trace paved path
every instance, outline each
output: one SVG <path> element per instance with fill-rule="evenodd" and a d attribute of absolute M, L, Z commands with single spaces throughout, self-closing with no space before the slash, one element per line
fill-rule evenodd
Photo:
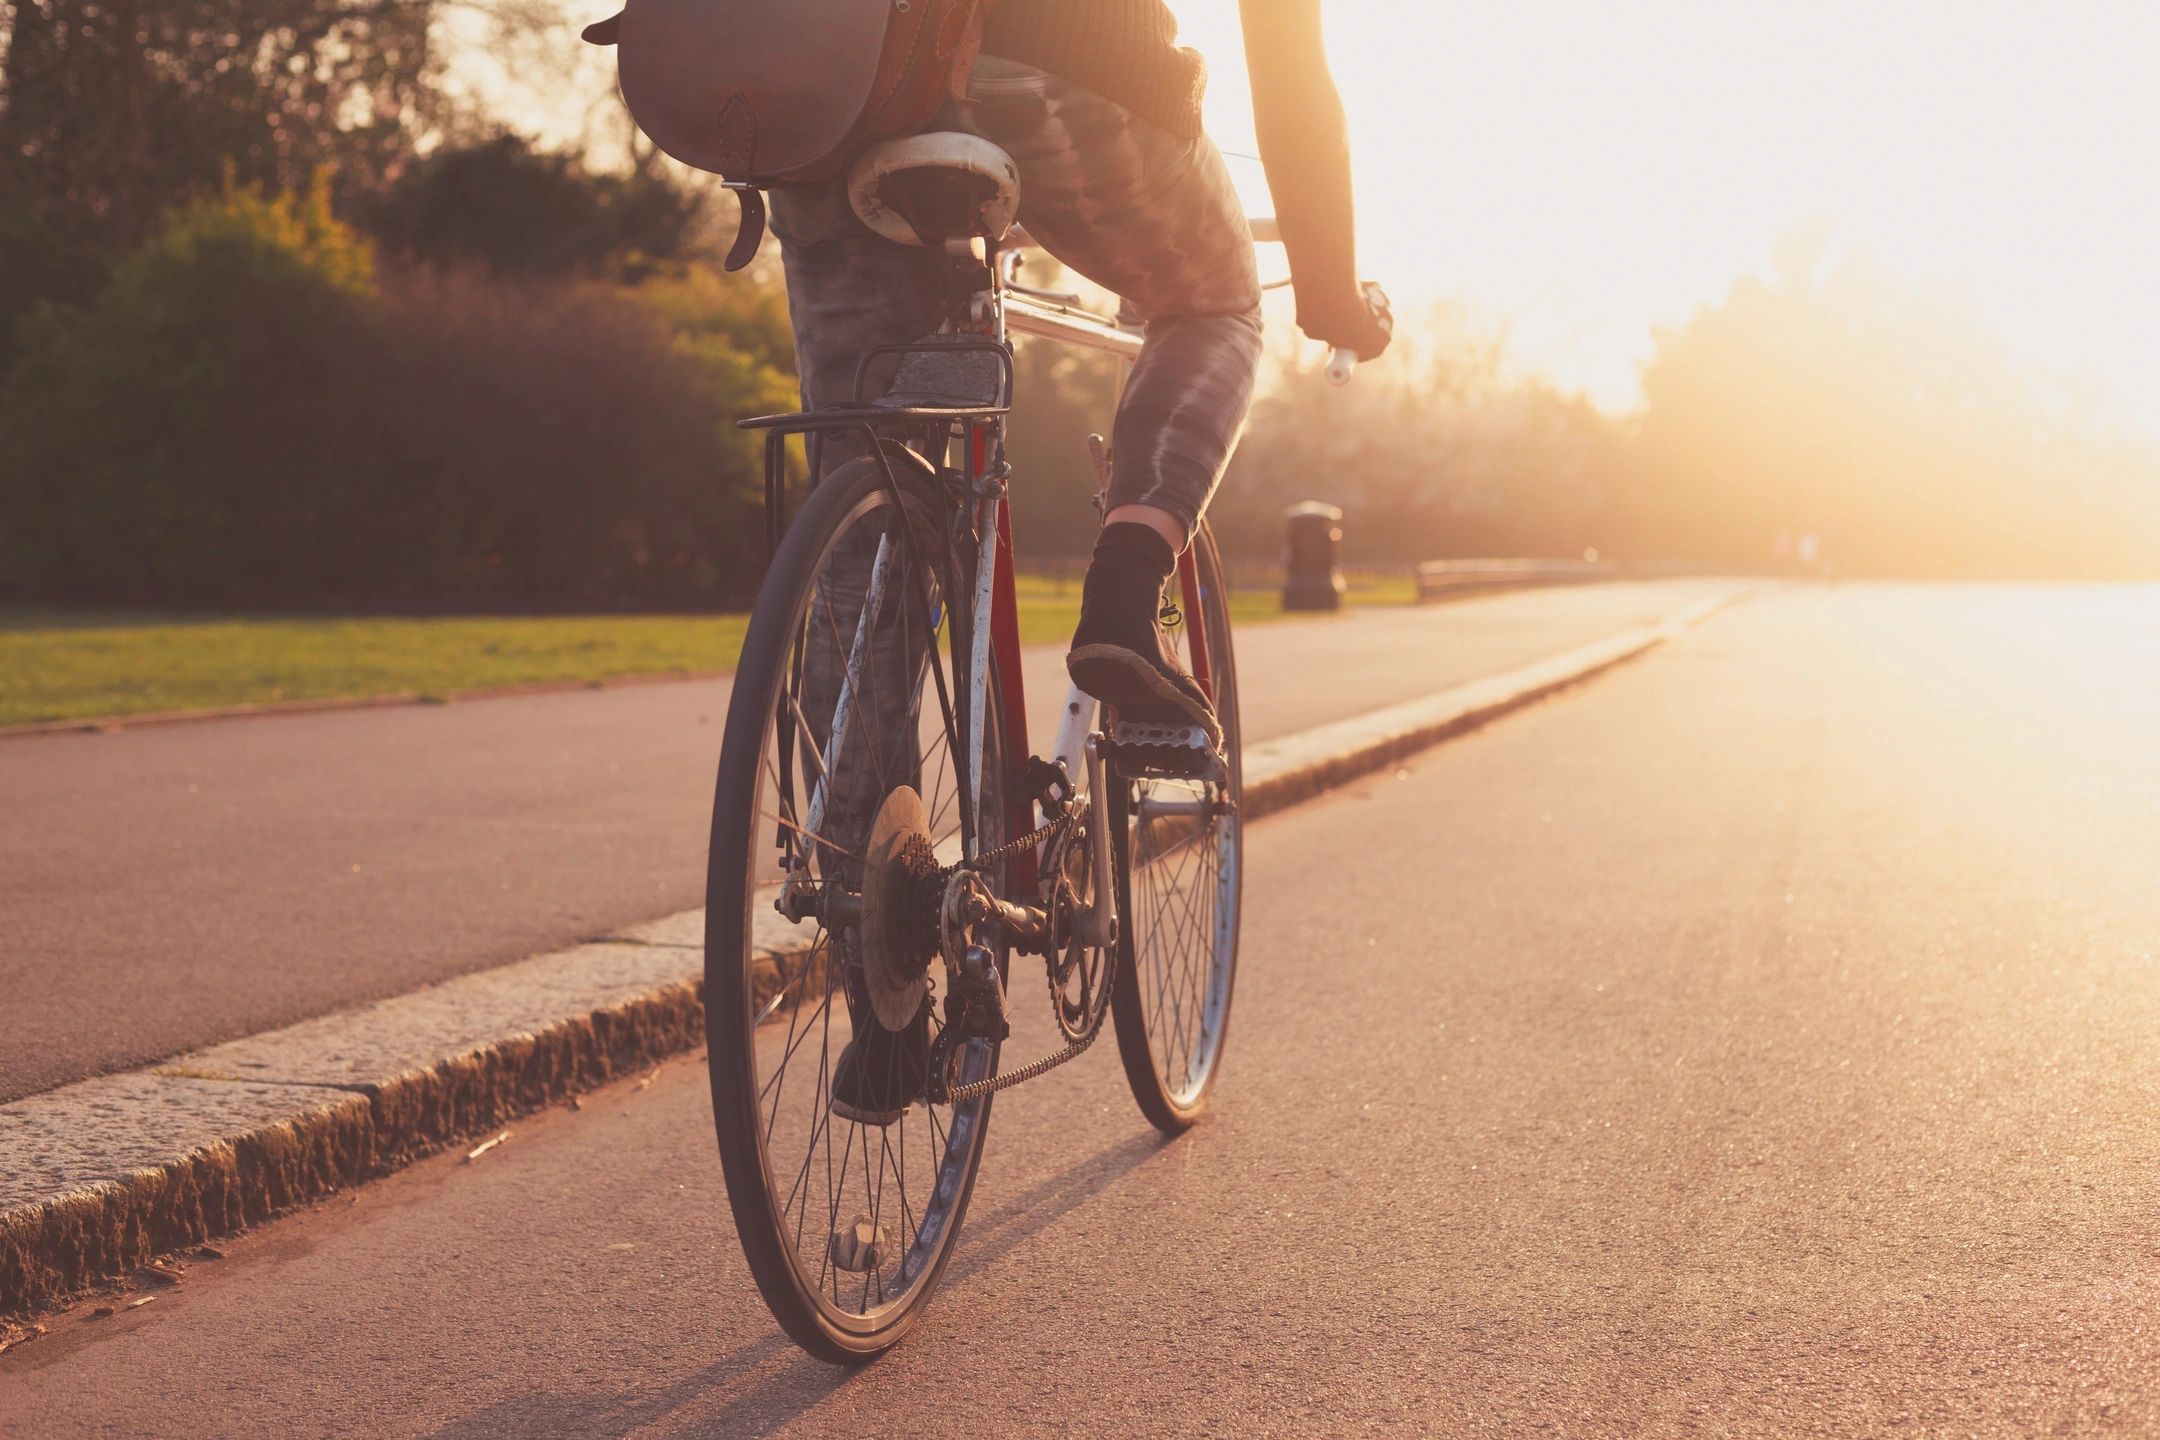
<path fill-rule="evenodd" d="M 708 681 L 421 706 L 0 740 L 0 1101 L 552 949 L 700 903 L 712 777 L 728 687 Z M 1268 738 L 1543 658 L 1684 607 L 1714 584 L 1613 584 L 1251 627 L 1239 634 L 1249 738 Z M 1062 655 L 1054 648 L 1030 654 L 1029 695 L 1047 713 L 1063 695 Z"/>
<path fill-rule="evenodd" d="M 94 1321 L 78 1310 L 0 1360 L 0 1433 L 495 1435 L 1334 1433 L 1685 1435 L 2153 1433 L 2160 1423 L 2160 1263 L 2149 1191 L 2160 1162 L 2160 830 L 2160 591 L 1852 589 L 1765 594 L 1626 669 L 1344 793 L 1254 827 L 1242 980 L 1217 1112 L 1174 1145 L 1146 1130 L 1106 1049 L 999 1101 L 983 1178 L 946 1294 L 917 1337 L 867 1371 L 839 1373 L 794 1353 L 761 1309 L 729 1232 L 700 1065 L 687 1061 L 530 1121 L 477 1164 L 440 1160 L 246 1237 L 145 1308 Z M 1361 864 L 1385 834 L 1398 863 Z"/>

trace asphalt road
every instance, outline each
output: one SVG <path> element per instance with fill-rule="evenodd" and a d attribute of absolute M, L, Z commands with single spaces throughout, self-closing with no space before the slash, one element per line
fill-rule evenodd
<path fill-rule="evenodd" d="M 441 1159 L 243 1239 L 140 1310 L 58 1316 L 50 1334 L 0 1357 L 0 1432 L 57 1437 L 93 1433 L 488 1435 L 1347 1433 L 1690 1435 L 2151 1433 L 2160 1428 L 2160 1243 L 2153 1223 L 2160 1086 L 2160 591 L 1848 588 L 1767 593 L 1632 666 L 1427 755 L 1404 771 L 1265 822 L 1249 834 L 1246 949 L 1218 1109 L 1182 1141 L 1159 1143 L 1132 1106 L 1108 1049 L 1001 1099 L 960 1257 L 928 1325 L 884 1362 L 845 1374 L 794 1353 L 763 1312 L 729 1232 L 700 1065 L 689 1060 L 528 1122 L 477 1164 Z"/>
<path fill-rule="evenodd" d="M 478 701 L 0 740 L 0 1102 L 550 950 L 701 903 L 712 781 L 729 686 L 718 680 Z M 1238 634 L 1249 739 L 1264 739 L 1525 664 L 1681 609 L 1714 582 L 1599 585 L 1250 627 Z M 1064 688 L 1061 650 L 1030 652 L 1026 687 L 1046 734 Z"/>

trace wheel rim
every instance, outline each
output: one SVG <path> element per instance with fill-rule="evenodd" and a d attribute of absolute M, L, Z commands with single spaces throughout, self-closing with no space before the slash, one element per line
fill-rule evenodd
<path fill-rule="evenodd" d="M 1230 773 L 1227 784 L 1155 779 L 1126 781 L 1126 852 L 1130 867 L 1127 925 L 1134 979 L 1155 1076 L 1167 1101 L 1178 1110 L 1194 1109 L 1206 1094 L 1222 1050 L 1237 951 L 1241 866 L 1237 695 L 1224 596 L 1212 566 L 1202 566 L 1204 618 L 1173 632 L 1181 660 L 1190 668 L 1189 625 L 1205 622 Z M 1211 819 L 1195 820 L 1185 813 L 1201 802 L 1217 808 Z"/>
<path fill-rule="evenodd" d="M 812 921 L 792 927 L 773 907 L 784 872 L 779 836 L 791 835 L 810 877 L 861 890 L 860 861 L 875 805 L 894 785 L 913 784 L 922 794 L 939 854 L 956 859 L 972 831 L 956 729 L 948 728 L 927 666 L 940 663 L 949 629 L 943 586 L 933 573 L 927 615 L 890 502 L 873 491 L 852 507 L 819 558 L 793 618 L 791 663 L 765 708 L 742 920 L 752 959 L 743 968 L 745 1039 L 742 1048 L 766 1207 L 798 1291 L 836 1332 L 872 1337 L 926 1294 L 949 1250 L 979 1156 L 988 1101 L 933 1106 L 920 1099 L 890 1126 L 863 1125 L 830 1110 L 834 1068 L 851 1033 L 878 1023 L 848 982 L 856 935 Z M 859 1272 L 835 1264 L 833 1234 L 867 1218 L 884 1251 Z M 996 845 L 1002 832 L 995 743 L 986 750 L 983 845 Z M 995 1048 L 977 1040 L 965 1047 L 959 1078 L 976 1080 L 994 1071 Z M 965 706 L 953 695 L 954 727 L 964 723 Z M 918 516 L 918 544 L 935 543 Z M 874 598 L 876 624 L 858 623 Z"/>

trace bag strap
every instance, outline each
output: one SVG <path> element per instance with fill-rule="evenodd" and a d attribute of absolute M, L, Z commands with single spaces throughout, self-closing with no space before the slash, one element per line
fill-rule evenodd
<path fill-rule="evenodd" d="M 723 263 L 724 271 L 731 272 L 740 271 L 754 258 L 766 230 L 766 204 L 762 191 L 755 187 L 729 185 L 739 203 L 738 233 Z"/>

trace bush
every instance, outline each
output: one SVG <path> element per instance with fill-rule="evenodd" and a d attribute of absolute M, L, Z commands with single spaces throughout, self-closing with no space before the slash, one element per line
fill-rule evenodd
<path fill-rule="evenodd" d="M 376 578 L 376 598 L 439 605 L 533 608 L 702 607 L 751 597 L 762 565 L 761 442 L 732 428 L 737 416 L 792 405 L 787 377 L 744 357 L 728 367 L 695 358 L 647 307 L 608 287 L 517 285 L 470 273 L 434 277 L 423 272 L 390 292 L 376 341 L 385 366 L 373 393 L 392 423 L 341 465 L 363 483 L 366 475 L 395 477 L 369 512 L 377 529 L 354 558 L 354 579 Z"/>
<path fill-rule="evenodd" d="M 0 548 L 7 588 L 21 594 L 121 599 L 176 598 L 197 591 L 252 547 L 250 532 L 299 533 L 308 494 L 289 482 L 304 437 L 336 426 L 340 400 L 319 378 L 344 363 L 334 345 L 355 332 L 374 286 L 368 247 L 332 218 L 321 182 L 308 192 L 271 197 L 236 187 L 180 209 L 158 236 L 120 264 L 94 303 L 84 310 L 42 303 L 25 316 L 0 412 Z"/>
<path fill-rule="evenodd" d="M 531 277 L 597 273 L 609 269 L 632 271 L 684 256 L 696 242 L 706 197 L 650 175 L 596 175 L 585 171 L 574 156 L 537 152 L 521 137 L 507 134 L 478 143 L 442 148 L 407 170 L 371 210 L 368 227 L 405 259 L 430 264 L 480 265 L 499 274 Z"/>
<path fill-rule="evenodd" d="M 759 445 L 731 428 L 737 415 L 791 404 L 792 381 L 762 358 L 774 344 L 759 301 L 732 301 L 749 342 L 730 351 L 716 304 L 702 333 L 672 335 L 662 303 L 598 284 L 541 285 L 427 271 L 377 278 L 367 247 L 330 215 L 321 185 L 297 197 L 236 189 L 178 212 L 84 310 L 44 306 L 30 316 L 0 406 L 0 588 L 25 599 L 255 608 L 493 608 L 694 607 L 747 598 L 757 582 Z"/>
<path fill-rule="evenodd" d="M 794 343 L 784 292 L 777 283 L 756 283 L 745 277 L 730 277 L 709 267 L 698 266 L 646 280 L 629 293 L 666 325 L 681 351 L 720 373 L 732 373 L 745 363 L 791 378 L 795 371 Z M 794 409 L 796 398 L 790 389 L 781 408 Z"/>

